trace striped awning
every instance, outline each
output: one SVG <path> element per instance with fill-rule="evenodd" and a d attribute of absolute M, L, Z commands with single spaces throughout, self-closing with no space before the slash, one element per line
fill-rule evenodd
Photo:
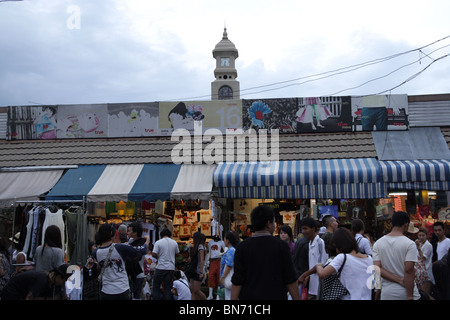
<path fill-rule="evenodd" d="M 450 160 L 399 160 L 397 161 L 379 161 L 383 177 L 383 181 L 385 181 L 388 189 L 422 190 L 430 190 L 441 191 L 450 190 Z"/>
<path fill-rule="evenodd" d="M 370 158 L 361 158 L 359 159 L 339 159 L 263 162 L 251 162 L 221 163 L 217 165 L 213 178 L 214 186 L 218 189 L 219 197 L 232 198 L 277 198 L 302 199 L 315 198 L 319 199 L 328 198 L 378 198 L 386 196 L 386 190 L 382 181 L 382 176 L 376 159 Z"/>
<path fill-rule="evenodd" d="M 39 200 L 41 196 L 49 191 L 56 184 L 63 174 L 64 170 L 47 170 L 43 171 L 17 172 L 4 172 L 0 173 L 0 201 L 16 200 L 25 201 L 30 201 Z"/>
<path fill-rule="evenodd" d="M 119 165 L 97 165 L 79 166 L 75 169 L 69 169 L 58 182 L 54 181 L 52 190 L 47 194 L 46 199 L 72 200 L 85 198 L 89 202 L 122 201 L 150 201 L 176 199 L 190 200 L 195 199 L 209 200 L 212 196 L 212 175 L 214 171 L 215 165 L 199 165 L 183 164 L 183 165 L 167 163 L 168 164 L 141 164 Z"/>

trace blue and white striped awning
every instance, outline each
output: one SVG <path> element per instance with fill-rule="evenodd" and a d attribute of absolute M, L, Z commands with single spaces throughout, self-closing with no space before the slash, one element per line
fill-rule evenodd
<path fill-rule="evenodd" d="M 370 158 L 363 158 L 359 159 L 344 159 L 310 160 L 263 162 L 250 162 L 222 163 L 218 164 L 214 173 L 214 186 L 218 189 L 219 197 L 232 198 L 273 198 L 302 199 L 315 198 L 319 199 L 330 198 L 378 198 L 386 196 L 386 190 L 382 181 L 381 171 L 376 159 Z"/>
<path fill-rule="evenodd" d="M 432 190 L 439 191 L 450 190 L 450 160 L 399 160 L 397 161 L 379 161 L 383 177 L 383 180 L 386 184 L 388 189 L 421 190 Z"/>
<path fill-rule="evenodd" d="M 69 169 L 54 186 L 47 195 L 45 199 L 76 200 L 85 198 L 89 202 L 118 201 L 124 200 L 139 201 L 150 201 L 176 199 L 191 200 L 196 199 L 209 200 L 212 196 L 212 175 L 214 171 L 215 165 L 174 164 L 170 163 L 163 164 L 140 164 L 118 165 L 95 165 L 79 166 L 75 169 Z"/>

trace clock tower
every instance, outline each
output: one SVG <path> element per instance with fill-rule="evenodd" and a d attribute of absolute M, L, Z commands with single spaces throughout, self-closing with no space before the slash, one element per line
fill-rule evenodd
<path fill-rule="evenodd" d="M 233 43 L 228 39 L 226 27 L 224 30 L 222 40 L 217 44 L 212 52 L 213 56 L 216 60 L 216 67 L 214 71 L 215 80 L 211 84 L 211 100 L 240 99 L 240 86 L 239 81 L 236 80 L 237 76 L 237 71 L 235 67 L 235 59 L 238 58 L 238 51 Z"/>

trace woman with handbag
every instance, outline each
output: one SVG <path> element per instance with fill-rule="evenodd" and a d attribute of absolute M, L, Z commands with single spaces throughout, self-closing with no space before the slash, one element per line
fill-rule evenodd
<path fill-rule="evenodd" d="M 231 294 L 231 279 L 234 272 L 234 259 L 235 249 L 238 244 L 240 240 L 237 232 L 229 231 L 225 236 L 224 242 L 227 248 L 226 252 L 222 255 L 221 259 L 220 272 L 221 277 L 220 278 L 220 282 L 223 286 L 225 290 L 225 300 L 230 300 Z"/>
<path fill-rule="evenodd" d="M 348 229 L 344 228 L 339 228 L 334 232 L 330 242 L 330 246 L 335 247 L 338 254 L 325 268 L 322 264 L 316 264 L 316 271 L 319 277 L 324 280 L 330 277 L 335 276 L 331 281 L 324 282 L 322 286 L 322 293 L 319 295 L 329 297 L 325 299 L 344 300 L 372 300 L 373 261 L 371 257 L 365 254 L 360 253 L 356 240 Z"/>

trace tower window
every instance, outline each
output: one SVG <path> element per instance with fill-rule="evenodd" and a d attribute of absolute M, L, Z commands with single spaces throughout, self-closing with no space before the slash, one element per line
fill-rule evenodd
<path fill-rule="evenodd" d="M 218 95 L 218 99 L 221 100 L 233 99 L 233 91 L 231 87 L 227 86 L 222 86 L 219 90 Z"/>

